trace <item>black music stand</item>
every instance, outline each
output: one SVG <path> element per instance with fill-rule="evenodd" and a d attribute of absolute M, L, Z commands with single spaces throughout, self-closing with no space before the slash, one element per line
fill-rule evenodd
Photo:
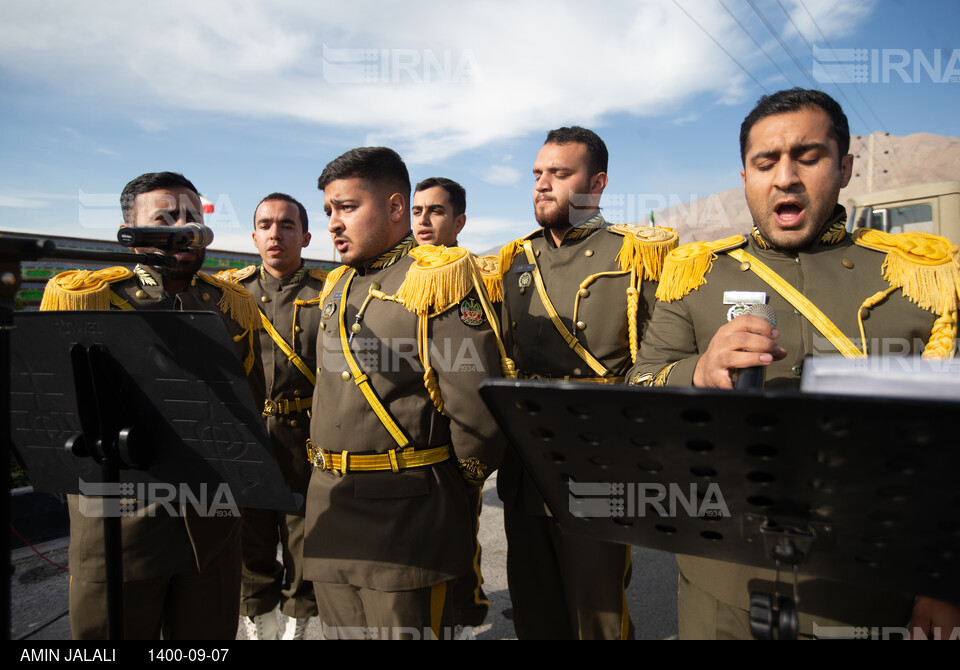
<path fill-rule="evenodd" d="M 143 505 L 161 500 L 172 507 L 188 502 L 204 516 L 237 516 L 241 507 L 294 510 L 301 504 L 286 484 L 273 457 L 259 407 L 255 403 L 222 316 L 209 312 L 87 312 L 16 313 L 11 338 L 11 438 L 15 450 L 37 491 L 101 496 L 104 523 L 111 639 L 122 638 L 122 578 L 120 517 L 136 515 Z"/>
<path fill-rule="evenodd" d="M 956 484 L 960 461 L 956 435 L 960 401 L 925 401 L 776 392 L 707 391 L 504 380 L 488 380 L 480 392 L 546 500 L 562 530 L 603 540 L 763 567 L 794 567 L 806 575 L 960 602 L 960 581 L 953 578 L 960 565 L 960 496 Z M 783 638 L 797 629 L 791 601 L 760 594 L 751 613 L 758 618 L 755 635 L 771 634 L 778 616 Z"/>

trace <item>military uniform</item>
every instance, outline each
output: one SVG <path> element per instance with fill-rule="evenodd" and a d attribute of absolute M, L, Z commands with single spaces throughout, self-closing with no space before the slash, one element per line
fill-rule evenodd
<path fill-rule="evenodd" d="M 677 236 L 671 229 L 607 224 L 599 212 L 568 232 L 558 248 L 540 230 L 503 248 L 498 257 L 502 282 L 502 318 L 505 346 L 521 378 L 565 380 L 621 384 L 636 355 L 637 345 L 652 310 L 657 278 L 666 252 L 676 246 Z M 521 639 L 621 639 L 634 637 L 626 605 L 625 590 L 630 578 L 630 547 L 567 535 L 559 531 L 536 488 L 515 454 L 509 451 L 498 475 L 498 492 L 504 503 L 505 526 L 508 542 L 508 578 L 516 632 Z"/>
<path fill-rule="evenodd" d="M 287 278 L 277 279 L 259 265 L 219 273 L 219 277 L 239 284 L 251 293 L 259 306 L 263 325 L 260 334 L 267 398 L 263 412 L 274 453 L 283 475 L 294 494 L 306 496 L 311 467 L 305 456 L 316 367 L 316 343 L 320 320 L 318 301 L 326 271 L 302 266 Z M 242 511 L 243 578 L 241 592 L 241 615 L 251 617 L 271 612 L 278 606 L 285 616 L 300 619 L 316 616 L 317 610 L 312 585 L 302 579 L 302 553 L 304 506 L 294 512 L 248 509 Z M 281 545 L 283 565 L 276 563 L 277 543 Z"/>
<path fill-rule="evenodd" d="M 657 294 L 659 301 L 642 343 L 638 364 L 630 371 L 630 383 L 658 386 L 691 386 L 695 367 L 717 330 L 740 310 L 730 291 L 765 293 L 777 316 L 778 342 L 787 352 L 787 357 L 766 366 L 766 388 L 798 388 L 804 356 L 845 352 L 847 356 L 886 354 L 884 340 L 897 342 L 892 354 L 950 357 L 956 330 L 958 275 L 956 248 L 941 238 L 918 234 L 889 235 L 876 231 L 859 231 L 852 237 L 845 233 L 845 212 L 840 206 L 816 242 L 798 252 L 773 248 L 756 230 L 748 237 L 738 236 L 711 243 L 695 243 L 681 247 L 668 258 Z M 688 556 L 677 556 L 680 567 L 680 637 L 689 638 L 749 637 L 749 590 L 773 590 L 775 571 Z M 913 599 L 826 580 L 802 579 L 799 586 L 801 634 L 811 635 L 814 619 L 819 626 L 903 626 L 909 620 Z M 790 286 L 812 303 L 837 328 L 817 327 L 787 297 Z M 775 287 L 761 278 L 768 268 L 783 281 Z"/>
<path fill-rule="evenodd" d="M 156 510 L 145 510 L 141 515 L 122 518 L 124 601 L 124 634 L 127 639 L 159 639 L 162 630 L 164 639 L 234 639 L 236 635 L 240 578 L 240 522 L 233 517 L 200 517 L 189 504 L 182 517 L 170 517 L 163 506 L 155 503 Z M 201 310 L 222 313 L 247 374 L 252 393 L 259 403 L 264 396 L 263 375 L 259 360 L 259 341 L 254 331 L 259 326 L 252 298 L 246 291 L 201 273 L 194 277 L 186 291 L 172 296 L 164 291 L 159 274 L 151 268 L 137 266 L 133 272 L 119 267 L 96 271 L 65 272 L 53 278 L 47 285 L 41 309 Z M 105 639 L 108 635 L 102 518 L 81 514 L 82 497 L 68 496 L 71 527 L 69 557 L 71 572 L 70 605 L 71 632 L 75 639 Z"/>
<path fill-rule="evenodd" d="M 447 583 L 468 571 L 472 562 L 471 516 L 466 494 L 467 486 L 479 486 L 501 459 L 505 443 L 476 391 L 482 379 L 500 375 L 500 351 L 490 314 L 477 290 L 481 281 L 471 254 L 459 248 L 417 247 L 411 234 L 396 246 L 358 269 L 340 267 L 328 276 L 321 301 L 321 332 L 318 342 L 318 373 L 311 425 L 311 458 L 315 466 L 308 490 L 303 574 L 314 583 L 325 635 L 343 637 L 383 627 L 439 631 L 450 624 Z"/>

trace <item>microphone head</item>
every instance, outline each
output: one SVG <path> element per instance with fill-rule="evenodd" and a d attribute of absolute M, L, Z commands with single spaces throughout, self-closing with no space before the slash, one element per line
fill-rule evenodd
<path fill-rule="evenodd" d="M 777 328 L 777 318 L 775 310 L 770 304 L 750 304 L 743 313 L 755 316 L 764 319 L 773 326 Z"/>

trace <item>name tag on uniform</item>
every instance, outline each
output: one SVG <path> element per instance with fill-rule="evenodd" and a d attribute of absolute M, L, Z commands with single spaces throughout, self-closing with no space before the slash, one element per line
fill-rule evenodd
<path fill-rule="evenodd" d="M 727 313 L 727 319 L 730 321 L 744 313 L 749 305 L 767 303 L 767 294 L 764 292 L 748 291 L 725 291 L 723 295 L 723 304 L 731 306 Z"/>
<path fill-rule="evenodd" d="M 512 271 L 519 274 L 526 272 L 532 272 L 535 267 L 535 264 L 519 264 L 513 266 Z"/>

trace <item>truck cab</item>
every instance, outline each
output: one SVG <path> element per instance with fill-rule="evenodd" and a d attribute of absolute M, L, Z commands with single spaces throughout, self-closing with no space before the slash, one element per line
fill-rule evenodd
<path fill-rule="evenodd" d="M 871 228 L 890 233 L 911 232 L 924 232 L 943 236 L 956 245 L 960 245 L 960 181 L 946 181 L 908 186 L 870 193 L 848 200 L 848 209 L 852 214 L 848 221 L 848 230 L 859 228 Z"/>

